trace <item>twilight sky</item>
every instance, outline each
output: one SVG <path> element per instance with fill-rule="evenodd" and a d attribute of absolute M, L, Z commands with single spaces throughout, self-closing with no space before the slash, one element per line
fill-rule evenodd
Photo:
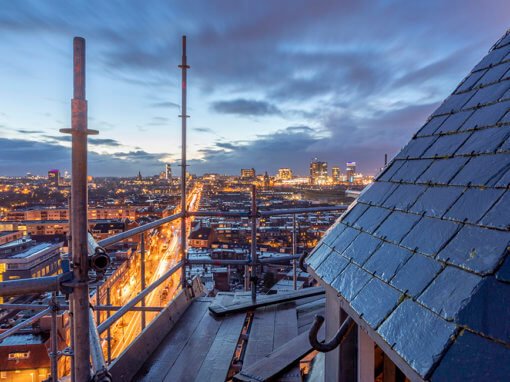
<path fill-rule="evenodd" d="M 455 87 L 509 27 L 510 2 L 506 0 L 368 1 L 353 0 L 205 1 L 14 1 L 2 0 L 0 11 L 0 175 L 44 174 L 51 168 L 70 170 L 70 136 L 58 133 L 59 128 L 70 128 L 70 100 L 72 96 L 72 37 L 81 36 L 87 40 L 87 94 L 90 128 L 100 130 L 100 135 L 89 138 L 89 174 L 97 176 L 151 175 L 163 170 L 165 161 L 171 162 L 175 174 L 180 156 L 180 83 L 181 35 L 188 35 L 188 115 L 188 160 L 190 173 L 212 172 L 238 174 L 240 168 L 253 167 L 260 173 L 274 174 L 279 167 L 289 167 L 297 173 L 307 174 L 310 160 L 316 157 L 344 170 L 346 161 L 357 161 L 361 172 L 374 174 L 383 163 L 384 152 L 391 157 L 405 144 L 433 110 Z"/>

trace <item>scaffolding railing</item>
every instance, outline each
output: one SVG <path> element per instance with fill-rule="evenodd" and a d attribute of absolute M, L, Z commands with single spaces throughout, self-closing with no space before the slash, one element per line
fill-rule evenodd
<path fill-rule="evenodd" d="M 87 102 L 85 98 L 85 39 L 76 37 L 74 41 L 74 96 L 72 102 L 72 128 L 61 131 L 72 134 L 72 179 L 70 211 L 70 244 L 72 259 L 70 264 L 63 262 L 63 271 L 60 275 L 0 282 L 0 297 L 52 292 L 52 298 L 46 305 L 36 304 L 0 304 L 0 309 L 40 311 L 35 315 L 0 334 L 2 340 L 47 315 L 51 315 L 51 378 L 53 382 L 58 380 L 58 356 L 71 356 L 71 381 L 112 381 L 107 368 L 111 361 L 111 338 L 110 327 L 128 312 L 142 312 L 142 331 L 145 326 L 145 312 L 160 312 L 164 307 L 145 306 L 145 298 L 181 269 L 180 288 L 190 288 L 186 275 L 186 268 L 196 264 L 216 266 L 235 265 L 245 266 L 246 288 L 251 284 L 252 300 L 256 300 L 258 268 L 266 263 L 293 262 L 294 288 L 296 284 L 296 260 L 301 256 L 296 253 L 296 214 L 319 213 L 329 211 L 341 211 L 346 209 L 346 205 L 334 206 L 269 210 L 262 210 L 257 207 L 255 185 L 251 191 L 252 204 L 249 211 L 188 211 L 186 196 L 186 154 L 185 149 L 186 119 L 186 71 L 189 67 L 186 62 L 185 37 L 183 37 L 183 56 L 181 68 L 183 72 L 183 127 L 181 201 L 181 212 L 97 241 L 87 231 L 87 135 L 98 133 L 87 128 Z M 251 219 L 251 245 L 250 256 L 243 260 L 188 259 L 186 250 L 187 238 L 186 220 L 192 216 L 247 218 Z M 95 305 L 91 304 L 89 270 L 93 270 L 102 277 L 111 262 L 105 248 L 137 235 L 141 235 L 141 291 L 122 306 L 111 306 L 108 292 L 106 305 L 101 305 L 98 297 Z M 181 228 L 180 257 L 177 263 L 149 285 L 145 287 L 145 232 L 155 229 L 179 219 Z M 292 255 L 258 258 L 257 239 L 258 218 L 278 215 L 293 215 Z M 70 346 L 59 351 L 57 345 L 57 314 L 68 310 L 70 318 Z M 105 359 L 100 335 L 107 330 L 107 359 Z M 94 311 L 106 311 L 108 317 L 102 322 L 94 318 Z M 68 304 L 58 303 L 56 297 L 57 292 L 68 297 Z"/>

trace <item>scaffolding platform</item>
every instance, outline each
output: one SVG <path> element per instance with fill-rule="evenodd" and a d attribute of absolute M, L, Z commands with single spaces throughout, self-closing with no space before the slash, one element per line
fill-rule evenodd
<path fill-rule="evenodd" d="M 286 302 L 261 307 L 245 312 L 239 312 L 216 318 L 208 309 L 212 306 L 224 306 L 251 301 L 251 297 L 245 293 L 237 293 L 222 292 L 214 298 L 198 297 L 193 300 L 168 333 L 161 333 L 161 342 L 148 357 L 131 380 L 136 381 L 211 381 L 240 380 L 267 380 L 251 374 L 260 368 L 260 361 L 266 361 L 261 365 L 265 370 L 269 364 L 271 380 L 290 382 L 301 381 L 299 359 L 313 351 L 307 342 L 303 340 L 313 321 L 315 314 L 324 314 L 325 299 L 321 294 Z"/>

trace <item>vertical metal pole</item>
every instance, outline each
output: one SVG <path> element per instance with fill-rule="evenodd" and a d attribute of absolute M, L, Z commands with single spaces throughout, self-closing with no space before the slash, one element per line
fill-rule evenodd
<path fill-rule="evenodd" d="M 87 381 L 90 377 L 90 367 L 89 316 L 88 258 L 87 195 L 87 103 L 85 99 L 85 42 L 83 38 L 76 37 L 73 42 L 74 48 L 74 96 L 72 102 L 72 183 L 71 187 L 72 199 L 72 242 L 73 278 L 76 282 L 73 291 L 74 348 L 73 348 L 75 364 L 74 372 L 76 381 Z"/>
<path fill-rule="evenodd" d="M 256 246 L 257 218 L 256 192 L 256 186 L 252 184 L 252 189 L 251 220 L 251 264 L 252 268 L 251 279 L 251 292 L 252 302 L 255 303 L 256 301 L 257 271 L 257 265 L 258 261 L 257 256 Z"/>
<path fill-rule="evenodd" d="M 72 352 L 70 357 L 71 369 L 71 382 L 75 382 L 74 365 L 75 365 L 74 360 L 74 310 L 73 295 L 72 292 L 69 296 L 69 309 L 68 313 L 69 317 L 70 335 L 70 347 Z M 68 221 L 69 225 L 68 240 L 68 248 L 72 248 L 72 202 L 72 198 L 70 194 L 68 204 Z M 67 258 L 71 261 L 71 259 Z"/>
<path fill-rule="evenodd" d="M 51 362 L 51 380 L 54 382 L 58 381 L 58 360 L 57 331 L 57 318 L 58 306 L 56 300 L 56 294 L 54 291 L 52 294 L 51 305 L 52 309 L 51 314 L 51 352 L 50 356 Z"/>
<path fill-rule="evenodd" d="M 143 291 L 145 288 L 145 237 L 144 233 L 141 233 L 140 256 L 141 278 L 141 290 Z M 146 320 L 145 311 L 141 311 L 141 318 L 142 332 L 145 328 L 146 324 Z M 141 306 L 145 308 L 145 296 L 141 301 Z"/>
<path fill-rule="evenodd" d="M 96 303 L 97 305 L 101 305 L 99 296 L 100 290 L 100 285 L 97 285 L 96 288 Z M 98 310 L 96 310 L 96 321 L 97 325 L 100 325 L 100 313 L 102 313 Z"/>
<path fill-rule="evenodd" d="M 187 210 L 186 201 L 186 119 L 190 117 L 187 114 L 186 92 L 187 84 L 187 69 L 190 67 L 187 65 L 186 46 L 186 36 L 182 36 L 182 45 L 183 49 L 182 54 L 182 64 L 178 66 L 182 71 L 182 108 L 180 117 L 182 120 L 182 142 L 181 147 L 182 151 L 181 160 L 181 210 L 182 214 L 181 223 L 181 237 L 180 256 L 183 262 L 182 268 L 181 281 L 182 287 L 184 287 L 186 283 L 186 240 L 187 242 L 186 227 Z"/>
<path fill-rule="evenodd" d="M 107 356 L 108 358 L 107 361 L 109 365 L 111 362 L 111 334 L 110 327 L 112 326 L 108 326 L 107 333 Z M 106 302 L 109 307 L 111 305 L 110 296 L 110 289 L 108 286 L 107 291 L 107 300 Z M 111 311 L 107 310 L 107 319 L 110 315 L 110 312 Z"/>
<path fill-rule="evenodd" d="M 384 159 L 384 166 L 388 165 L 387 164 L 387 158 L 388 158 L 387 154 L 385 154 Z"/>
<path fill-rule="evenodd" d="M 292 241 L 292 254 L 295 255 L 296 253 L 297 246 L 296 239 L 296 214 L 293 214 L 293 220 Z M 296 261 L 294 258 L 293 263 L 293 289 L 297 291 L 297 286 L 296 271 L 297 267 L 296 266 Z"/>

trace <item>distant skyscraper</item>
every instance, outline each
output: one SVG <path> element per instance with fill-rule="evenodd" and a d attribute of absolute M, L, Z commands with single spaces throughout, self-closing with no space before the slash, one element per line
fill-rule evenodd
<path fill-rule="evenodd" d="M 256 176 L 255 169 L 253 168 L 249 169 L 241 169 L 241 178 L 246 179 L 252 179 L 256 178 Z"/>
<path fill-rule="evenodd" d="M 267 172 L 267 170 L 264 175 L 264 179 L 263 177 L 264 183 L 264 188 L 269 188 L 270 184 L 270 178 Z"/>
<path fill-rule="evenodd" d="M 332 179 L 334 183 L 338 183 L 340 180 L 340 168 L 338 167 L 333 167 L 332 170 Z"/>
<path fill-rule="evenodd" d="M 278 177 L 283 180 L 291 180 L 292 178 L 292 171 L 288 168 L 283 168 L 279 169 Z"/>
<path fill-rule="evenodd" d="M 347 181 L 352 183 L 354 181 L 354 177 L 356 169 L 356 162 L 347 162 L 346 165 L 346 173 Z"/>
<path fill-rule="evenodd" d="M 50 186 L 57 187 L 59 186 L 60 174 L 59 170 L 57 169 L 53 169 L 48 171 L 48 181 Z"/>
<path fill-rule="evenodd" d="M 137 177 L 138 180 L 142 180 L 142 176 L 140 170 Z"/>
<path fill-rule="evenodd" d="M 328 172 L 327 166 L 327 162 L 324 162 L 318 161 L 316 157 L 310 164 L 310 178 L 311 184 L 320 184 L 325 182 L 327 178 Z"/>
<path fill-rule="evenodd" d="M 166 178 L 167 180 L 171 180 L 172 176 L 171 166 L 170 164 L 166 164 L 165 167 Z"/>

